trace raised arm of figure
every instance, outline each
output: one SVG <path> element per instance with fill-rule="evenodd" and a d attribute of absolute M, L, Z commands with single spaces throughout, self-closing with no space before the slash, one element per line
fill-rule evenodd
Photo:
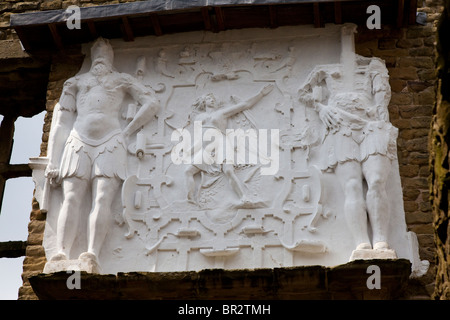
<path fill-rule="evenodd" d="M 127 137 L 134 133 L 140 128 L 152 120 L 157 113 L 159 112 L 160 108 L 160 104 L 158 100 L 153 96 L 151 91 L 132 77 L 126 77 L 125 80 L 127 83 L 127 91 L 133 98 L 137 102 L 138 102 L 141 106 L 133 119 L 124 130 L 123 134 Z"/>
<path fill-rule="evenodd" d="M 256 95 L 242 102 L 232 106 L 222 109 L 222 112 L 225 117 L 230 117 L 238 113 L 251 108 L 252 107 L 273 90 L 274 86 L 273 84 L 269 84 L 262 88 L 262 90 Z"/>

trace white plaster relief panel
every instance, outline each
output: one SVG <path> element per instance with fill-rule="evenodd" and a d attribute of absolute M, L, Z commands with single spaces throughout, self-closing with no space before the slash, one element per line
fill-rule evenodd
<path fill-rule="evenodd" d="M 389 122 L 387 109 L 390 93 L 387 70 L 382 60 L 355 55 L 353 41 L 354 25 L 328 25 L 324 28 L 301 27 L 237 30 L 216 34 L 201 32 L 141 38 L 132 43 L 101 40 L 85 46 L 86 58 L 79 74 L 67 81 L 52 123 L 49 158 L 32 159 L 38 201 L 48 210 L 44 241 L 48 261 L 45 272 L 54 272 L 74 264 L 91 272 L 112 273 L 132 271 L 179 271 L 209 268 L 248 268 L 317 265 L 334 266 L 353 259 L 382 258 L 405 258 L 413 261 L 413 274 L 419 276 L 426 271 L 429 262 L 420 260 L 415 233 L 407 232 L 397 159 L 396 130 Z M 78 200 L 78 207 L 70 203 L 71 195 Z M 108 60 L 114 61 L 108 69 Z"/>

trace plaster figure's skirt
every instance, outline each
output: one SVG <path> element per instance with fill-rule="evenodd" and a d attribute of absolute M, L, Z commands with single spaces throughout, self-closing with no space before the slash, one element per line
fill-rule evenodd
<path fill-rule="evenodd" d="M 375 122 L 368 122 L 364 127 L 357 130 L 346 127 L 341 127 L 335 132 L 329 132 L 326 137 L 324 143 L 324 150 L 327 155 L 323 158 L 327 160 L 322 169 L 333 168 L 339 163 L 350 161 L 364 162 L 369 156 L 378 154 L 385 156 L 392 160 L 397 159 L 397 147 L 396 142 L 398 134 L 398 129 L 394 127 L 388 122 L 377 121 Z"/>
<path fill-rule="evenodd" d="M 61 167 L 61 178 L 72 177 L 76 177 L 89 180 L 98 177 L 118 178 L 122 180 L 126 179 L 126 171 L 127 153 L 121 132 L 122 131 L 118 130 L 112 132 L 100 140 L 93 140 L 80 136 L 76 131 L 72 130 L 71 134 L 67 140 L 62 158 Z"/>

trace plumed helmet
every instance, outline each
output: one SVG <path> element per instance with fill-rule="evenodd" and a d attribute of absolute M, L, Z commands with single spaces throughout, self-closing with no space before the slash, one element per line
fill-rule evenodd
<path fill-rule="evenodd" d="M 94 61 L 99 58 L 102 58 L 108 61 L 112 64 L 113 62 L 114 56 L 114 52 L 110 44 L 108 39 L 105 39 L 101 37 L 99 37 L 94 43 L 91 48 L 91 60 Z"/>

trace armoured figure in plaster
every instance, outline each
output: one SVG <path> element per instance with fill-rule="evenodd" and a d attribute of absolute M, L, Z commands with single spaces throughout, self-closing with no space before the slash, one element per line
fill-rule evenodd
<path fill-rule="evenodd" d="M 71 78 L 65 82 L 59 104 L 56 108 L 48 152 L 49 160 L 45 175 L 53 185 L 61 184 L 63 192 L 63 201 L 57 222 L 56 242 L 57 253 L 48 260 L 57 261 L 68 259 L 77 232 L 81 214 L 81 205 L 88 189 L 92 191 L 92 205 L 87 226 L 88 244 L 86 251 L 79 256 L 79 260 L 90 260 L 95 265 L 111 221 L 111 205 L 126 176 L 127 166 L 127 139 L 145 124 L 152 120 L 159 109 L 158 102 L 145 87 L 130 75 L 117 72 L 113 67 L 114 52 L 108 41 L 100 38 L 92 45 L 91 54 L 92 65 L 89 72 Z M 132 121 L 122 130 L 119 120 L 119 113 L 123 99 L 128 93 L 141 107 Z"/>
<path fill-rule="evenodd" d="M 199 121 L 203 128 L 218 130 L 221 134 L 226 135 L 226 130 L 228 127 L 228 119 L 237 114 L 251 108 L 265 96 L 271 92 L 274 86 L 272 85 L 267 85 L 256 95 L 243 102 L 234 105 L 223 107 L 219 107 L 214 95 L 208 94 L 200 97 L 194 104 L 195 109 L 201 112 L 195 116 L 194 121 Z M 240 207 L 250 207 L 257 204 L 247 197 L 245 187 L 236 175 L 234 171 L 233 163 L 229 163 L 225 160 L 221 163 L 202 163 L 196 164 L 195 158 L 203 157 L 202 146 L 198 147 L 195 144 L 199 141 L 194 141 L 193 151 L 200 150 L 199 154 L 194 154 L 194 163 L 187 166 L 184 172 L 186 178 L 187 200 L 192 203 L 196 204 L 195 195 L 195 184 L 194 175 L 203 171 L 213 173 L 223 172 L 227 178 L 232 188 L 240 198 Z"/>
<path fill-rule="evenodd" d="M 388 196 L 386 190 L 386 184 L 392 164 L 392 160 L 396 159 L 396 147 L 397 129 L 390 123 L 387 109 L 391 96 L 387 70 L 383 62 L 376 58 L 368 59 L 358 57 L 354 71 L 344 64 L 318 67 L 310 76 L 309 80 L 300 90 L 300 99 L 316 110 L 326 130 L 323 146 L 327 160 L 322 169 L 333 170 L 344 191 L 344 210 L 348 226 L 356 242 L 356 251 L 375 249 L 375 257 L 378 251 L 386 251 L 390 249 L 388 243 L 389 217 Z M 372 239 L 369 238 L 369 231 L 367 227 L 367 218 L 370 222 Z M 347 77 L 351 77 L 352 85 L 346 86 Z M 367 183 L 367 191 L 364 195 L 364 183 Z M 396 257 L 391 249 L 392 257 Z"/>

